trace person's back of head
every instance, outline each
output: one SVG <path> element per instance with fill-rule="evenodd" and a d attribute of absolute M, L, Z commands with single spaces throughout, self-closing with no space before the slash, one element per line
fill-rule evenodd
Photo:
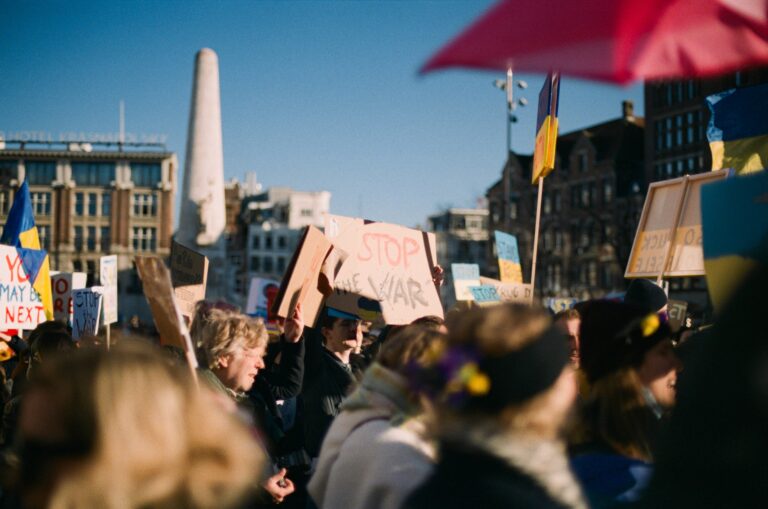
<path fill-rule="evenodd" d="M 82 507 L 127 508 L 189 507 L 195 508 L 235 507 L 257 480 L 262 455 L 248 430 L 232 416 L 215 408 L 214 400 L 205 390 L 196 388 L 188 370 L 172 365 L 158 349 L 124 341 L 109 352 L 87 348 L 68 356 L 55 358 L 43 365 L 31 382 L 23 408 L 19 432 L 21 437 L 20 462 L 24 494 L 32 506 L 59 508 Z"/>

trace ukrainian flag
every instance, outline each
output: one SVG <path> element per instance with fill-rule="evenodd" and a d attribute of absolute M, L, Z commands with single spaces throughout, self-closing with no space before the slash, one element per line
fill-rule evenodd
<path fill-rule="evenodd" d="M 3 232 L 0 238 L 0 243 L 17 247 L 40 250 L 40 245 L 38 233 L 35 223 L 33 214 L 30 193 L 26 180 L 17 192 L 12 206 L 9 212 Z M 53 310 L 49 260 L 46 253 L 37 270 L 27 270 L 34 288 L 38 294 L 45 310 L 46 318 L 53 321 Z M 32 267 L 25 266 L 25 270 Z"/>
<path fill-rule="evenodd" d="M 752 172 L 764 169 L 768 160 L 768 84 L 729 90 L 706 97 L 711 114 L 707 134 L 712 154 L 713 170 L 732 168 L 739 174 Z"/>
<path fill-rule="evenodd" d="M 539 95 L 538 115 L 537 120 L 532 179 L 532 183 L 536 184 L 539 178 L 545 178 L 555 167 L 555 151 L 558 132 L 559 86 L 559 73 L 549 73 Z"/>

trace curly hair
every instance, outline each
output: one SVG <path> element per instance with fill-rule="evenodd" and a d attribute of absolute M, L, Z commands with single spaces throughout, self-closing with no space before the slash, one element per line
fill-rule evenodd
<path fill-rule="evenodd" d="M 191 338 L 198 352 L 198 357 L 202 364 L 210 368 L 217 368 L 220 358 L 242 348 L 255 348 L 265 346 L 268 340 L 268 334 L 263 321 L 259 318 L 253 318 L 234 311 L 207 307 L 199 304 L 190 331 Z"/>

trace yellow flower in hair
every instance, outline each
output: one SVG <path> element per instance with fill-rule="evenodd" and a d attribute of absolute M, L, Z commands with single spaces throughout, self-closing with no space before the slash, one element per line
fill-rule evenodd
<path fill-rule="evenodd" d="M 458 378 L 464 383 L 468 383 L 471 378 L 478 372 L 478 368 L 476 363 L 472 362 L 468 362 L 462 366 L 458 374 Z"/>
<path fill-rule="evenodd" d="M 643 319 L 640 324 L 643 337 L 648 337 L 655 333 L 658 329 L 660 325 L 660 320 L 658 314 L 652 313 L 654 314 L 650 314 Z"/>
<path fill-rule="evenodd" d="M 467 382 L 467 389 L 470 394 L 474 396 L 481 396 L 486 394 L 489 392 L 491 384 L 489 377 L 485 374 L 481 372 L 475 372 L 469 379 Z"/>

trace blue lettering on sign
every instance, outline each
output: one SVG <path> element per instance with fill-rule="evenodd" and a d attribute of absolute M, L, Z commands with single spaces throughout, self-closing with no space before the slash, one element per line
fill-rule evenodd
<path fill-rule="evenodd" d="M 479 286 L 470 286 L 469 289 L 472 293 L 474 300 L 479 303 L 490 302 L 500 302 L 500 297 L 495 286 L 489 285 L 481 285 Z"/>

